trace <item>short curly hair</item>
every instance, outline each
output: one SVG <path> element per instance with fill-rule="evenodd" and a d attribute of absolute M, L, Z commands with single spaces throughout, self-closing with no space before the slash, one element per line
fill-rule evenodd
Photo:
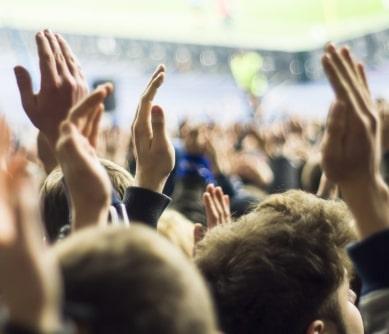
<path fill-rule="evenodd" d="M 290 191 L 268 197 L 250 213 L 233 223 L 218 226 L 209 232 L 196 249 L 195 261 L 208 282 L 214 297 L 223 331 L 228 334 L 247 333 L 297 334 L 304 333 L 311 322 L 319 318 L 335 320 L 339 320 L 338 304 L 335 297 L 335 293 L 345 279 L 345 271 L 349 267 L 344 246 L 355 239 L 355 233 L 350 220 L 350 215 L 345 205 L 341 202 L 323 200 L 301 191 Z"/>

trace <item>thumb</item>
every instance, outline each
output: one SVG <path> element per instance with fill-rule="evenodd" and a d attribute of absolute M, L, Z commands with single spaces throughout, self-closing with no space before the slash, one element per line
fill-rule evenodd
<path fill-rule="evenodd" d="M 163 109 L 159 106 L 156 105 L 152 107 L 151 114 L 151 120 L 153 135 L 157 140 L 160 138 L 164 137 L 166 135 L 165 130 L 165 117 Z"/>
<path fill-rule="evenodd" d="M 15 66 L 14 71 L 22 102 L 23 107 L 27 113 L 28 113 L 32 106 L 33 106 L 34 96 L 31 77 L 29 73 L 24 67 L 20 66 Z"/>

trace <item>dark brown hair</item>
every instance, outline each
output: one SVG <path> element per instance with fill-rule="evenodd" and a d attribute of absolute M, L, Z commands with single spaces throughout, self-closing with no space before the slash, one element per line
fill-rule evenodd
<path fill-rule="evenodd" d="M 223 331 L 228 334 L 252 333 L 275 334 L 304 334 L 311 322 L 317 319 L 327 319 L 336 320 L 339 316 L 335 293 L 344 280 L 347 264 L 344 246 L 356 237 L 348 221 L 349 215 L 344 205 L 336 202 L 325 201 L 300 191 L 291 191 L 286 193 L 272 196 L 263 202 L 251 213 L 243 217 L 237 222 L 219 226 L 213 229 L 198 246 L 196 252 L 196 262 L 209 284 L 214 297 Z"/>

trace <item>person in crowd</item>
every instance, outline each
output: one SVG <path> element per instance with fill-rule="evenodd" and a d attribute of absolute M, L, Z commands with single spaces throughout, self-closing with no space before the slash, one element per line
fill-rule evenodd
<path fill-rule="evenodd" d="M 227 333 L 364 333 L 361 316 L 355 305 L 356 297 L 349 285 L 353 270 L 346 255 L 345 246 L 353 240 L 352 227 L 346 223 L 350 220 L 341 210 L 339 204 L 317 199 L 311 195 L 288 193 L 272 196 L 259 205 L 256 210 L 234 223 L 222 224 L 209 231 L 196 247 L 196 262 L 209 283 L 214 297 L 223 331 Z M 339 50 L 330 44 L 323 59 L 323 66 L 336 93 L 337 99 L 330 112 L 327 129 L 323 143 L 323 168 L 328 178 L 339 186 L 343 197 L 353 214 L 362 235 L 369 236 L 388 227 L 387 188 L 379 173 L 381 153 L 380 128 L 378 118 L 368 89 L 363 67 L 357 64 L 346 48 Z M 362 291 L 380 290 L 379 300 L 374 302 L 385 304 L 387 277 L 386 270 L 377 268 L 370 272 L 363 267 L 358 270 L 365 286 Z M 375 237 L 380 240 L 372 245 L 367 242 L 351 247 L 350 253 L 358 269 L 361 259 L 367 267 L 367 259 L 358 253 L 360 249 L 379 253 L 384 250 L 373 247 L 381 245 L 384 233 Z M 383 326 L 385 319 L 380 313 L 375 320 L 374 326 Z M 360 145 L 354 145 L 358 135 Z M 371 280 L 366 288 L 366 278 Z M 366 200 L 366 190 L 370 198 Z M 376 224 L 368 224 L 372 219 Z"/>
<path fill-rule="evenodd" d="M 259 205 L 253 212 L 241 217 L 237 222 L 218 225 L 208 232 L 196 248 L 195 261 L 209 283 L 217 308 L 222 330 L 226 333 L 347 333 L 364 333 L 361 320 L 355 305 L 355 294 L 349 289 L 349 282 L 352 277 L 352 269 L 346 255 L 345 246 L 355 239 L 345 206 L 339 203 L 326 201 L 304 193 L 291 191 L 284 194 L 273 195 Z"/>
<path fill-rule="evenodd" d="M 76 116 L 88 111 L 86 105 L 91 106 L 90 99 L 92 95 L 70 111 L 70 117 L 61 124 L 59 141 L 56 146 L 56 151 L 70 195 L 72 211 L 72 228 L 84 230 L 57 244 L 53 250 L 59 262 L 64 281 L 65 314 L 74 322 L 77 329 L 87 333 L 215 333 L 216 324 L 211 301 L 204 283 L 193 265 L 172 245 L 144 227 L 132 224 L 130 230 L 124 226 L 106 228 L 110 201 L 111 187 L 107 173 L 99 162 L 86 138 L 82 136 L 75 120 Z M 146 145 L 145 141 L 150 138 L 148 134 L 153 117 L 147 117 L 147 113 L 151 112 L 151 108 L 139 108 L 134 125 L 134 139 L 137 145 Z M 148 151 L 149 156 L 143 157 L 143 151 L 137 151 L 138 162 L 138 173 L 143 173 L 150 164 L 147 159 L 159 154 L 165 162 L 169 162 L 169 150 Z M 148 171 L 148 184 L 151 189 L 162 191 L 166 177 L 164 172 L 156 168 Z M 157 115 L 160 121 L 158 131 L 164 132 L 163 112 L 160 108 Z M 141 99 L 150 105 L 153 95 L 147 95 Z M 150 82 L 150 87 L 161 78 L 161 72 Z M 82 171 L 84 185 L 78 179 Z M 101 101 L 97 101 L 95 108 L 99 107 Z M 144 207 L 134 207 L 141 211 Z"/>
<path fill-rule="evenodd" d="M 9 269 L 1 275 L 0 284 L 3 300 L 9 311 L 9 319 L 4 329 L 6 333 L 140 333 L 216 333 L 216 323 L 210 298 L 202 278 L 193 265 L 173 246 L 148 228 L 142 226 L 101 228 L 97 225 L 106 225 L 110 194 L 108 175 L 90 151 L 86 139 L 73 124 L 64 122 L 61 127 L 59 141 L 57 147 L 59 160 L 65 171 L 65 175 L 75 207 L 76 223 L 91 223 L 92 227 L 83 230 L 49 250 L 44 247 L 36 197 L 31 195 L 36 191 L 26 173 L 24 158 L 14 157 L 0 176 L 2 193 L 0 199 L 3 214 L 1 227 L 0 256 L 0 265 Z M 82 166 L 85 180 L 94 181 L 87 191 L 72 181 L 78 174 Z M 91 190 L 101 195 L 90 198 Z M 27 287 L 27 291 L 20 296 L 20 290 Z M 64 316 L 70 325 L 64 326 Z M 63 278 L 63 288 L 61 284 L 60 274 Z M 9 191 L 17 184 L 16 190 Z M 0 140 L 4 145 L 4 135 Z M 25 274 L 19 275 L 20 269 Z"/>
<path fill-rule="evenodd" d="M 108 229 L 86 229 L 55 245 L 54 252 L 58 256 L 64 280 L 65 304 L 69 315 L 85 333 L 196 333 L 201 334 L 216 333 L 216 323 L 210 297 L 205 284 L 197 270 L 176 247 L 145 226 L 133 224 L 129 230 L 123 227 L 112 227 Z"/>
<path fill-rule="evenodd" d="M 349 248 L 349 253 L 358 273 L 362 280 L 362 297 L 360 305 L 366 326 L 366 333 L 389 333 L 389 270 L 385 264 L 389 253 L 389 214 L 388 210 L 389 190 L 380 171 L 382 152 L 382 127 L 380 115 L 372 98 L 363 66 L 354 59 L 347 48 L 337 48 L 332 44 L 328 44 L 322 61 L 325 72 L 336 95 L 334 104 L 329 114 L 327 127 L 322 147 L 323 159 L 323 168 L 328 178 L 337 183 L 344 199 L 352 213 L 356 223 L 360 241 Z"/>
<path fill-rule="evenodd" d="M 2 162 L 2 167 L 0 171 L 0 203 L 1 209 L 0 232 L 0 265 L 1 269 L 0 284 L 1 306 L 5 306 L 8 313 L 8 317 L 5 326 L 0 331 L 7 333 L 55 333 L 62 329 L 61 308 L 61 296 L 62 292 L 60 275 L 57 260 L 46 248 L 43 241 L 43 230 L 39 220 L 37 197 L 38 190 L 37 186 L 33 181 L 26 168 L 27 164 L 26 158 L 22 154 L 11 155 L 11 143 L 4 118 L 0 122 L 0 158 Z"/>
<path fill-rule="evenodd" d="M 17 196 L 14 200 L 8 198 L 6 186 L 10 187 L 9 177 L 21 178 L 21 167 L 10 165 L 10 177 L 4 171 L 1 176 L 4 181 L 2 205 L 8 214 L 3 221 L 4 238 L 2 264 L 6 266 L 15 260 L 14 268 L 18 265 L 36 278 L 36 286 L 30 283 L 31 293 L 26 298 L 18 300 L 15 288 L 19 288 L 26 279 L 20 279 L 20 286 L 4 275 L 0 283 L 0 289 L 4 294 L 4 302 L 10 312 L 10 319 L 5 329 L 7 333 L 22 332 L 55 332 L 61 328 L 63 314 L 68 315 L 77 332 L 98 333 L 156 333 L 215 333 L 216 323 L 210 298 L 204 283 L 192 264 L 175 248 L 145 227 L 107 227 L 112 188 L 108 175 L 97 158 L 92 144 L 83 129 L 91 114 L 101 113 L 102 102 L 113 88 L 108 84 L 100 87 L 70 108 L 65 117 L 59 124 L 58 130 L 51 130 L 49 139 L 53 139 L 55 156 L 63 172 L 71 210 L 71 226 L 74 231 L 85 230 L 58 244 L 50 253 L 43 248 L 43 234 L 39 232 L 38 214 L 18 216 L 13 207 L 20 200 Z M 138 186 L 145 192 L 161 192 L 172 167 L 174 157 L 169 139 L 166 134 L 163 109 L 152 105 L 152 100 L 164 77 L 164 67 L 159 67 L 150 82 L 141 100 L 133 126 L 135 152 L 138 164 L 136 180 Z M 58 273 L 58 265 L 54 262 L 46 270 L 43 256 L 58 259 L 64 281 L 64 310 L 61 309 L 61 286 L 59 277 L 50 274 Z M 141 208 L 138 196 L 128 202 L 145 217 L 153 218 L 154 209 L 144 214 L 145 203 Z M 162 159 L 159 169 L 152 165 L 157 158 Z M 28 223 L 28 218 L 36 219 L 35 226 Z M 92 287 L 96 287 L 96 291 L 83 295 Z M 100 283 L 107 284 L 107 289 L 101 289 Z M 139 292 L 138 298 L 134 294 L 134 289 Z M 18 246 L 22 250 L 18 256 Z M 111 297 L 112 305 L 107 301 Z M 85 266 L 88 261 L 92 266 Z M 105 295 L 97 296 L 104 291 Z"/>
<path fill-rule="evenodd" d="M 153 103 L 166 75 L 164 64 L 157 67 L 140 98 L 130 131 L 105 129 L 100 137 L 104 100 L 115 90 L 111 83 L 102 84 L 90 92 L 78 61 L 63 37 L 47 29 L 36 34 L 41 80 L 39 92 L 34 93 L 30 74 L 23 66 L 15 66 L 15 74 L 23 108 L 38 132 L 35 151 L 27 149 L 11 132 L 4 118 L 0 118 L 0 306 L 5 312 L 0 318 L 0 332 L 7 334 L 85 333 L 90 334 L 122 333 L 233 334 L 237 333 L 346 334 L 389 334 L 389 271 L 386 263 L 389 252 L 389 189 L 386 183 L 387 105 L 383 100 L 373 101 L 363 65 L 357 61 L 348 48 L 327 44 L 322 59 L 323 69 L 336 95 L 325 125 L 292 117 L 276 124 L 256 126 L 183 123 L 174 147 L 167 129 L 165 109 Z M 34 174 L 48 175 L 42 186 L 44 229 L 39 216 L 38 177 Z M 113 159 L 124 167 L 134 166 L 134 176 L 107 158 Z M 114 149 L 114 138 L 121 138 L 120 148 Z M 297 189 L 302 187 L 312 194 Z"/>
<path fill-rule="evenodd" d="M 49 156 L 51 151 L 54 157 L 50 161 L 57 161 L 55 146 L 58 142 L 60 123 L 66 120 L 78 126 L 81 132 L 88 140 L 91 149 L 95 150 L 98 144 L 98 133 L 104 98 L 112 92 L 113 87 L 109 84 L 98 87 L 88 98 L 86 109 L 77 109 L 77 105 L 87 94 L 86 82 L 77 60 L 66 41 L 58 34 L 46 30 L 37 34 L 36 39 L 40 62 L 41 82 L 41 88 L 37 95 L 33 93 L 29 74 L 22 66 L 16 66 L 15 71 L 23 106 L 27 115 L 35 126 L 40 130 L 41 141 L 47 146 L 42 145 L 42 151 L 47 152 L 43 156 Z M 164 118 L 162 108 L 150 104 L 163 81 L 165 69 L 163 66 L 159 66 L 152 77 L 139 103 L 137 114 L 132 127 L 136 161 L 141 167 L 136 171 L 134 184 L 126 189 L 124 195 L 116 196 L 122 185 L 115 187 L 112 196 L 112 205 L 123 200 L 131 221 L 142 221 L 156 228 L 158 218 L 171 200 L 161 192 L 174 163 L 174 151 L 164 127 Z M 69 223 L 69 218 L 64 216 L 59 219 L 56 214 L 45 220 L 49 226 L 49 240 L 55 240 L 64 223 Z M 71 212 L 67 208 L 67 202 L 71 203 L 71 195 L 65 203 L 65 196 L 60 196 L 59 212 Z M 155 168 L 152 159 L 159 158 L 162 154 L 166 154 L 168 158 L 162 159 L 159 168 Z M 56 204 L 45 201 L 44 211 Z M 152 123 L 145 128 L 143 122 L 150 118 Z M 136 154 L 137 150 L 142 150 L 142 155 Z M 153 173 L 150 174 L 150 166 L 153 166 Z M 49 200 L 55 197 L 48 193 Z M 153 210 L 144 206 L 150 204 Z M 66 190 L 59 192 L 68 195 Z M 155 180 L 150 176 L 155 175 Z M 142 133 L 141 137 L 136 133 Z"/>
<path fill-rule="evenodd" d="M 44 222 L 48 240 L 53 242 L 66 236 L 70 231 L 70 213 L 66 189 L 64 182 L 62 170 L 60 167 L 56 167 L 45 179 L 41 187 L 40 195 L 42 216 Z M 115 197 L 114 203 L 119 203 L 124 200 L 127 189 L 135 184 L 134 179 L 130 173 L 120 166 L 106 159 L 99 159 L 100 162 L 106 170 L 110 178 L 112 186 L 112 191 Z"/>

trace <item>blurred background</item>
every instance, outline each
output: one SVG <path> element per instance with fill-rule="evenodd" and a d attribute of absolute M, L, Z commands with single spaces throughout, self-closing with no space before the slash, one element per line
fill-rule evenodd
<path fill-rule="evenodd" d="M 35 87 L 39 89 L 39 75 L 34 36 L 36 31 L 47 28 L 64 34 L 80 61 L 91 86 L 106 80 L 114 81 L 117 93 L 109 102 L 107 121 L 125 128 L 130 125 L 140 93 L 156 65 L 163 63 L 167 66 L 167 80 L 156 101 L 166 108 L 171 127 L 175 127 L 184 119 L 201 122 L 216 121 L 220 123 L 249 122 L 255 113 L 262 113 L 261 122 L 273 122 L 294 115 L 305 118 L 321 119 L 325 117 L 332 94 L 321 70 L 320 61 L 323 46 L 328 40 L 349 44 L 358 57 L 367 63 L 375 97 L 389 97 L 389 0 L 108 0 L 0 0 L 0 108 L 15 128 L 24 129 L 29 123 L 22 110 L 12 69 L 17 63 L 26 66 L 33 74 Z"/>

